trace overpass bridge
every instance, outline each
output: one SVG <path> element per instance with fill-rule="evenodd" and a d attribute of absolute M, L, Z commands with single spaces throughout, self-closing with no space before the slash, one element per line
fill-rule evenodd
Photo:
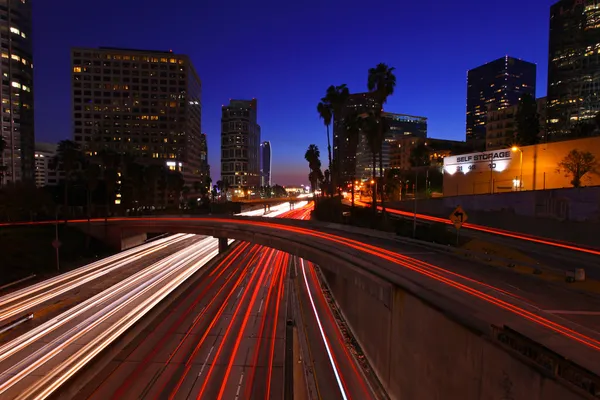
<path fill-rule="evenodd" d="M 379 235 L 373 231 L 311 221 L 275 220 L 257 217 L 162 217 L 158 218 L 122 218 L 91 221 L 92 225 L 103 229 L 109 237 L 155 232 L 190 233 L 247 241 L 281 250 L 313 262 L 323 270 L 335 299 L 384 387 L 392 398 L 431 399 L 439 398 L 492 399 L 516 398 L 545 399 L 598 398 L 600 389 L 600 325 L 591 317 L 565 317 L 545 310 L 555 310 L 562 305 L 566 307 L 589 307 L 600 312 L 600 299 L 569 294 L 552 287 L 539 288 L 538 282 L 514 281 L 517 277 L 499 276 L 497 272 L 486 272 L 466 261 L 452 260 L 423 248 Z"/>

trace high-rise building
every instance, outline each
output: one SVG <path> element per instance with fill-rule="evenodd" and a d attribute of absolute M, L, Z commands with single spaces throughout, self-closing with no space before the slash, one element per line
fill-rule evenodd
<path fill-rule="evenodd" d="M 371 93 L 358 93 L 350 95 L 342 111 L 341 115 L 334 115 L 333 128 L 333 147 L 332 156 L 334 164 L 338 163 L 340 170 L 340 176 L 341 180 L 340 185 L 344 185 L 352 181 L 352 179 L 356 172 L 357 160 L 357 148 L 351 148 L 351 144 L 347 136 L 346 130 L 344 127 L 344 119 L 355 113 L 365 113 L 377 109 L 379 106 Z"/>
<path fill-rule="evenodd" d="M 272 168 L 272 161 L 271 146 L 270 141 L 265 141 L 261 143 L 261 186 L 272 186 L 271 174 Z"/>
<path fill-rule="evenodd" d="M 221 130 L 221 173 L 222 179 L 234 192 L 246 188 L 255 188 L 260 186 L 260 165 L 261 161 L 260 144 L 261 132 L 257 120 L 257 99 L 250 100 L 230 100 L 229 105 L 222 107 Z"/>
<path fill-rule="evenodd" d="M 188 56 L 175 54 L 169 51 L 139 50 L 100 47 L 102 48 L 72 48 L 72 86 L 74 139 L 87 155 L 94 155 L 103 150 L 132 154 L 140 163 L 166 166 L 170 170 L 180 171 L 187 185 L 202 179 L 201 158 L 201 82 Z"/>
<path fill-rule="evenodd" d="M 2 83 L 0 87 L 0 96 L 2 100 L 2 122 L 0 135 L 4 138 L 5 148 L 0 155 L 1 160 L 6 169 L 0 177 L 0 183 L 14 182 L 23 180 L 28 181 L 33 181 L 35 168 L 34 155 L 34 134 L 33 67 L 31 5 L 31 0 L 0 0 L 1 60 Z"/>
<path fill-rule="evenodd" d="M 383 115 L 387 122 L 389 129 L 385 136 L 382 148 L 382 159 L 383 169 L 385 170 L 391 167 L 391 148 L 396 141 L 405 138 L 427 138 L 427 118 L 403 114 L 399 114 L 384 112 Z M 371 178 L 373 173 L 372 162 L 372 153 L 370 149 L 365 135 L 361 135 L 356 154 L 356 179 L 361 179 L 366 180 Z M 379 156 L 377 160 L 376 176 L 379 176 Z"/>
<path fill-rule="evenodd" d="M 500 109 L 494 109 L 488 110 L 486 124 L 486 143 L 485 150 L 493 150 L 502 149 L 514 146 L 517 141 L 517 121 L 518 105 L 516 105 Z M 545 141 L 546 111 L 546 97 L 536 99 L 540 130 L 538 134 L 539 140 L 541 142 Z"/>
<path fill-rule="evenodd" d="M 52 186 L 56 186 L 60 180 L 64 178 L 64 173 L 54 167 L 54 158 L 56 154 L 57 146 L 56 144 L 46 143 L 35 143 L 35 181 L 36 187 Z"/>
<path fill-rule="evenodd" d="M 200 174 L 203 178 L 210 177 L 210 166 L 208 162 L 208 148 L 207 137 L 206 133 L 201 133 L 200 136 L 200 153 L 199 151 L 200 157 Z"/>
<path fill-rule="evenodd" d="M 532 63 L 511 57 L 505 56 L 468 71 L 467 82 L 466 135 L 466 139 L 475 149 L 485 150 L 487 113 L 490 108 L 498 110 L 517 105 L 522 95 L 529 94 L 535 98 L 536 70 L 536 65 Z"/>
<path fill-rule="evenodd" d="M 600 72 L 599 68 L 600 56 L 600 9 L 596 1 L 562 0 L 551 6 L 550 15 L 547 108 L 547 136 L 550 141 L 570 139 L 577 135 L 571 129 L 581 122 L 590 121 L 600 110 Z"/>

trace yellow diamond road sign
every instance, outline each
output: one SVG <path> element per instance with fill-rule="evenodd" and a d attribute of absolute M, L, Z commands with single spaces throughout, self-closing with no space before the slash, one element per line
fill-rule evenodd
<path fill-rule="evenodd" d="M 462 208 L 461 206 L 457 206 L 455 210 L 453 211 L 449 217 L 450 221 L 453 223 L 456 229 L 460 229 L 462 225 L 463 224 L 467 221 L 468 217 L 466 213 Z"/>

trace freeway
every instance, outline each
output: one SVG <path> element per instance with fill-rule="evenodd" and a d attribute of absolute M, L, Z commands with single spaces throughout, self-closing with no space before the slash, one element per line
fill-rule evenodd
<path fill-rule="evenodd" d="M 205 271 L 189 289 L 174 300 L 165 313 L 156 316 L 152 328 L 139 335 L 100 371 L 96 378 L 89 378 L 73 396 L 79 398 L 103 399 L 140 398 L 182 399 L 187 398 L 227 399 L 250 398 L 280 399 L 288 397 L 292 387 L 309 390 L 316 399 L 364 399 L 377 398 L 347 345 L 324 296 L 313 265 L 279 251 L 241 242 L 214 268 Z M 304 219 L 308 216 L 311 208 L 305 207 L 281 216 Z M 292 370 L 301 359 L 303 368 L 300 372 Z M 302 346 L 292 346 L 296 340 L 302 340 Z M 308 350 L 304 356 L 300 354 L 300 347 Z M 88 370 L 96 370 L 93 364 Z"/>

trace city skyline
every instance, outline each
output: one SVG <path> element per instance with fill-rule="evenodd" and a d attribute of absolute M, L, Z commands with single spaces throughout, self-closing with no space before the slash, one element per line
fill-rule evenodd
<path fill-rule="evenodd" d="M 367 69 L 380 61 L 397 68 L 398 88 L 385 107 L 387 111 L 428 117 L 430 136 L 447 139 L 465 140 L 465 122 L 466 70 L 509 54 L 538 64 L 537 96 L 546 94 L 549 12 L 554 1 L 540 0 L 525 4 L 510 0 L 502 9 L 470 0 L 459 9 L 450 4 L 437 5 L 439 13 L 428 15 L 429 2 L 390 6 L 379 31 L 384 40 L 375 40 L 362 29 L 350 34 L 345 43 L 334 48 L 322 41 L 321 36 L 331 34 L 324 20 L 325 10 L 337 11 L 351 25 L 363 18 L 350 3 L 329 2 L 318 10 L 307 7 L 301 10 L 285 11 L 241 3 L 236 9 L 240 15 L 253 15 L 272 28 L 262 32 L 250 43 L 233 40 L 257 22 L 236 24 L 226 22 L 230 16 L 223 5 L 206 10 L 194 2 L 184 2 L 178 12 L 170 11 L 169 16 L 180 21 L 171 33 L 147 28 L 153 24 L 160 24 L 165 12 L 156 2 L 130 1 L 124 5 L 115 1 L 106 4 L 120 9 L 109 29 L 91 6 L 69 1 L 63 5 L 73 11 L 67 14 L 49 4 L 35 3 L 34 8 L 34 43 L 36 59 L 36 141 L 56 141 L 72 137 L 68 86 L 70 74 L 69 55 L 71 47 L 114 46 L 118 47 L 171 49 L 176 53 L 189 55 L 203 83 L 203 131 L 208 133 L 210 163 L 214 182 L 220 176 L 219 159 L 220 107 L 231 98 L 257 98 L 261 103 L 261 122 L 263 133 L 278 150 L 273 159 L 273 182 L 286 185 L 306 183 L 308 170 L 303 154 L 308 144 L 314 143 L 326 152 L 325 129 L 315 110 L 318 101 L 328 85 L 347 83 L 352 93 L 366 90 Z M 511 30 L 501 35 L 472 35 L 478 29 L 489 29 L 488 22 L 478 16 L 493 11 L 499 19 L 511 18 Z M 391 51 L 389 45 L 406 36 L 411 31 L 410 51 Z M 348 47 L 373 42 L 350 64 L 347 59 Z M 398 28 L 395 7 L 416 18 Z M 469 31 L 455 24 L 456 18 L 470 18 Z M 417 21 L 430 17 L 437 28 L 432 30 Z M 129 18 L 132 13 L 141 14 L 138 24 Z M 466 46 L 477 46 L 478 52 L 464 52 Z M 243 64 L 233 62 L 241 54 L 246 60 Z M 434 35 L 436 39 L 435 46 L 430 45 Z M 515 15 L 514 10 L 517 6 L 521 11 Z"/>

